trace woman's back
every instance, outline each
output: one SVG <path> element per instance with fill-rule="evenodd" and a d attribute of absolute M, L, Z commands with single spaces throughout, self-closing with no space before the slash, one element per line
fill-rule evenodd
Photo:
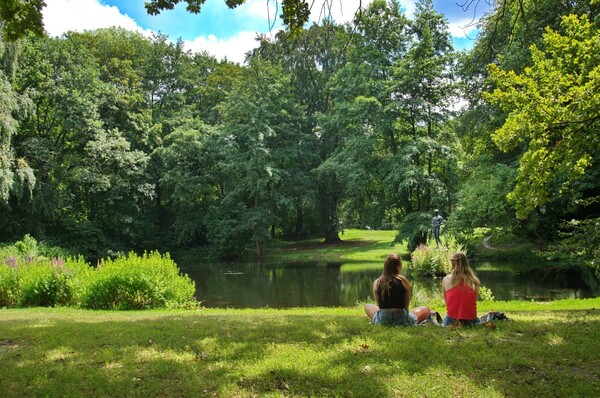
<path fill-rule="evenodd" d="M 378 283 L 382 279 L 378 279 L 380 280 L 376 281 L 378 293 L 377 295 L 378 299 L 378 304 L 379 308 L 383 309 L 394 308 L 406 308 L 407 295 L 407 291 L 405 287 L 402 282 L 398 279 L 393 279 L 390 283 L 389 289 L 386 290 L 382 283 Z"/>
<path fill-rule="evenodd" d="M 457 321 L 470 321 L 474 322 L 478 321 L 477 312 L 477 304 L 476 302 L 480 281 L 472 270 L 464 253 L 458 252 L 453 254 L 451 259 L 452 271 L 443 279 L 442 283 L 447 312 L 444 325 Z"/>
<path fill-rule="evenodd" d="M 477 296 L 477 292 L 463 282 L 461 282 L 453 287 L 445 288 L 450 285 L 445 285 L 444 291 L 444 295 L 447 311 L 447 316 L 455 319 L 466 320 L 471 320 L 477 318 L 477 306 L 476 302 Z"/>

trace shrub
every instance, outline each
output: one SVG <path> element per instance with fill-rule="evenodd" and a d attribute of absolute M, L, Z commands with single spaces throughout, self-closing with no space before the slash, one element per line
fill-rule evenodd
<path fill-rule="evenodd" d="M 45 307 L 64 306 L 69 304 L 73 294 L 71 287 L 68 282 L 69 276 L 65 270 L 52 267 L 47 262 L 26 264 L 23 268 L 27 271 L 21 273 L 19 280 L 19 292 L 17 305 L 21 307 L 32 307 L 41 306 Z"/>
<path fill-rule="evenodd" d="M 407 248 L 412 251 L 416 250 L 419 245 L 424 245 L 427 240 L 428 235 L 431 228 L 432 218 L 429 213 L 421 212 L 411 212 L 403 220 L 395 240 L 398 243 L 407 242 Z"/>
<path fill-rule="evenodd" d="M 85 296 L 82 301 L 82 307 L 96 309 L 136 309 L 170 307 L 189 307 L 192 302 L 195 291 L 195 285 L 187 275 L 181 275 L 177 266 L 167 253 L 164 257 L 156 251 L 139 256 L 134 253 L 114 259 L 103 260 L 99 263 L 95 274 L 87 287 Z"/>
<path fill-rule="evenodd" d="M 483 301 L 495 301 L 492 290 L 484 286 L 480 286 L 478 295 L 482 302 Z"/>
<path fill-rule="evenodd" d="M 90 267 L 82 257 L 69 258 L 64 262 L 61 257 L 48 260 L 30 256 L 31 252 L 22 247 L 24 257 L 6 256 L 4 262 L 0 264 L 0 307 L 63 306 L 70 306 L 97 309 L 133 309 L 169 307 L 195 308 L 198 304 L 194 299 L 195 285 L 186 275 L 180 275 L 177 266 L 168 255 L 162 256 L 157 252 L 138 256 L 132 253 L 115 259 L 102 261 L 97 268 Z M 10 250 L 3 249 L 5 253 L 16 253 L 16 245 Z"/>
<path fill-rule="evenodd" d="M 33 259 L 37 257 L 38 251 L 38 244 L 35 238 L 32 237 L 27 233 L 22 240 L 15 242 L 15 246 L 20 256 L 27 258 Z"/>
<path fill-rule="evenodd" d="M 408 269 L 414 270 L 421 274 L 430 275 L 444 275 L 451 271 L 450 257 L 456 252 L 460 251 L 465 252 L 464 248 L 459 244 L 457 242 L 455 238 L 451 236 L 447 236 L 442 239 L 445 246 L 437 247 L 430 245 L 429 246 L 422 244 L 418 246 L 411 254 L 411 262 Z"/>
<path fill-rule="evenodd" d="M 18 274 L 14 257 L 6 259 L 6 264 L 0 264 L 0 307 L 13 307 L 16 305 L 18 298 Z"/>
<path fill-rule="evenodd" d="M 80 259 L 70 259 L 65 262 L 61 258 L 57 259 L 34 261 L 28 255 L 25 260 L 19 260 L 14 257 L 7 257 L 4 264 L 0 265 L 0 306 L 7 307 L 54 306 L 73 305 L 73 298 L 77 297 L 76 293 L 79 288 L 79 281 L 84 278 L 82 274 L 90 268 Z"/>

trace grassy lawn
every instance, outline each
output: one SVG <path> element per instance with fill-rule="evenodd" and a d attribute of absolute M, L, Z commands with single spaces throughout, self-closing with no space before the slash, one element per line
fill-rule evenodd
<path fill-rule="evenodd" d="M 324 244 L 322 238 L 309 239 L 298 241 L 272 241 L 267 251 L 268 260 L 293 261 L 309 261 L 313 260 L 322 261 L 355 261 L 366 262 L 380 260 L 383 267 L 383 261 L 388 253 L 397 253 L 406 258 L 409 254 L 405 244 L 393 244 L 397 231 L 383 230 L 365 230 L 347 229 L 340 237 L 342 242 L 338 244 Z"/>
<path fill-rule="evenodd" d="M 285 396 L 388 397 L 600 397 L 600 298 L 584 300 L 565 300 L 548 303 L 510 302 L 482 303 L 479 308 L 505 311 L 513 322 L 496 322 L 496 329 L 478 328 L 443 329 L 434 326 L 391 328 L 370 325 L 360 308 L 339 308 L 227 310 L 111 312 L 44 308 L 0 310 L 0 395 L 8 397 L 36 396 L 187 397 L 281 397 Z"/>

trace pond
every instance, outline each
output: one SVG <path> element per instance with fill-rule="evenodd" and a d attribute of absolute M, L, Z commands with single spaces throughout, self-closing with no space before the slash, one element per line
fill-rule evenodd
<path fill-rule="evenodd" d="M 254 263 L 208 263 L 197 264 L 182 265 L 180 269 L 196 282 L 196 297 L 206 307 L 229 308 L 259 308 L 264 307 L 279 308 L 320 306 L 329 307 L 348 307 L 355 306 L 357 302 L 369 302 L 372 295 L 372 283 L 381 273 L 382 263 L 326 263 L 308 262 L 284 264 Z M 586 284 L 580 277 L 567 277 L 563 274 L 557 274 L 546 269 L 525 269 L 514 264 L 485 262 L 472 264 L 484 287 L 490 288 L 496 300 L 525 300 L 543 301 L 567 298 L 582 298 L 600 296 L 597 280 Z M 429 298 L 442 298 L 440 286 L 442 279 L 419 277 L 408 272 L 404 272 L 413 286 L 413 293 L 425 302 Z"/>

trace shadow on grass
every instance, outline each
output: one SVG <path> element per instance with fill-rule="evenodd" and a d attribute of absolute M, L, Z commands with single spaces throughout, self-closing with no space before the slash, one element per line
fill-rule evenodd
<path fill-rule="evenodd" d="M 444 329 L 432 326 L 405 328 L 389 328 L 370 325 L 359 310 L 350 315 L 312 312 L 306 315 L 284 311 L 244 312 L 160 314 L 156 315 L 132 313 L 129 319 L 120 312 L 114 319 L 98 321 L 87 312 L 80 321 L 60 317 L 3 320 L 0 324 L 0 388 L 10 396 L 340 396 L 379 397 L 410 396 L 600 396 L 597 345 L 600 327 L 600 310 L 594 310 L 518 313 L 513 322 L 497 323 L 497 329 L 475 328 Z"/>

